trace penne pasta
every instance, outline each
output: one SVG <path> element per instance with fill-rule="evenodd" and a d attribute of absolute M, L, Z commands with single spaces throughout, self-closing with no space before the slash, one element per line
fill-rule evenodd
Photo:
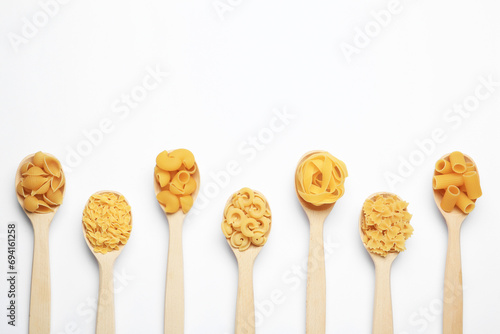
<path fill-rule="evenodd" d="M 449 174 L 435 175 L 433 178 L 433 189 L 446 189 L 450 186 L 453 185 L 458 187 L 463 185 L 464 183 L 463 177 L 461 174 L 451 173 Z"/>
<path fill-rule="evenodd" d="M 452 171 L 451 163 L 447 160 L 443 159 L 440 159 L 436 164 L 435 168 L 438 173 L 443 174 L 451 173 Z"/>
<path fill-rule="evenodd" d="M 446 212 L 451 212 L 455 206 L 458 200 L 458 198 L 461 192 L 458 187 L 454 185 L 450 185 L 447 189 L 445 193 L 441 202 L 441 208 Z"/>
<path fill-rule="evenodd" d="M 478 173 L 475 171 L 470 171 L 463 174 L 464 181 L 464 184 L 467 191 L 467 196 L 472 200 L 474 200 L 482 196 L 482 192 L 480 184 L 479 177 Z"/>
<path fill-rule="evenodd" d="M 475 207 L 475 203 L 465 194 L 461 192 L 458 197 L 458 199 L 456 205 L 461 210 L 465 213 L 467 214 L 471 212 Z"/>
<path fill-rule="evenodd" d="M 449 158 L 453 172 L 460 174 L 463 174 L 466 170 L 466 164 L 464 155 L 460 152 L 456 151 L 452 153 L 451 153 L 449 157 Z"/>

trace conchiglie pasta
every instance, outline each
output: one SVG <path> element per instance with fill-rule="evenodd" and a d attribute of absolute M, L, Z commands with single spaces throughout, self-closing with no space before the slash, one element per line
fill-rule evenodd
<path fill-rule="evenodd" d="M 224 218 L 221 226 L 223 233 L 233 247 L 243 251 L 247 249 L 252 245 L 259 247 L 265 244 L 270 231 L 271 219 L 271 213 L 267 202 L 263 195 L 248 188 L 244 188 L 232 195 L 224 210 Z"/>
<path fill-rule="evenodd" d="M 86 231 L 85 235 L 90 244 L 93 248 L 94 252 L 105 254 L 111 251 L 117 250 L 128 242 L 132 228 L 131 221 L 131 209 L 123 196 L 112 193 L 99 193 L 91 196 L 84 210 L 82 222 Z"/>
<path fill-rule="evenodd" d="M 196 190 L 197 184 L 193 174 L 196 170 L 196 163 L 193 155 L 189 150 L 183 149 L 178 149 L 171 152 L 164 151 L 159 154 L 156 159 L 155 174 L 156 183 L 160 186 L 161 192 L 156 196 L 166 213 L 173 213 L 182 210 L 185 214 L 190 210 L 193 204 L 193 197 L 191 196 Z"/>
<path fill-rule="evenodd" d="M 335 203 L 344 193 L 344 185 L 345 179 L 348 175 L 347 169 L 344 163 L 327 152 L 319 152 L 311 155 L 306 159 L 297 167 L 295 179 L 296 188 L 299 195 L 303 200 L 315 206 Z"/>
<path fill-rule="evenodd" d="M 459 151 L 451 153 L 448 157 L 439 160 L 436 164 L 435 174 L 433 178 L 433 188 L 436 190 L 446 190 L 443 194 L 440 204 L 441 209 L 446 212 L 451 212 L 455 206 L 466 214 L 470 213 L 475 207 L 475 200 L 483 195 L 480 184 L 479 177 L 475 164 L 467 158 Z M 446 168 L 441 168 L 446 165 Z"/>
<path fill-rule="evenodd" d="M 32 158 L 21 166 L 19 171 L 20 177 L 19 181 L 16 187 L 17 194 L 23 198 L 23 206 L 26 211 L 36 213 L 46 213 L 53 212 L 58 205 L 62 204 L 65 181 L 65 177 L 60 163 L 55 157 L 41 152 L 36 152 Z"/>
<path fill-rule="evenodd" d="M 400 200 L 396 195 L 388 194 L 381 194 L 365 201 L 363 208 L 363 219 L 361 225 L 361 230 L 363 233 L 363 242 L 368 250 L 373 253 L 384 257 L 391 252 L 401 252 L 405 250 L 405 241 L 413 234 L 413 227 L 409 224 L 412 216 L 407 210 L 408 203 Z"/>

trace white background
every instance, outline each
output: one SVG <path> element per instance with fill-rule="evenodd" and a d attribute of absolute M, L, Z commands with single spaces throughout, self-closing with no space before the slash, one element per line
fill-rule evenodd
<path fill-rule="evenodd" d="M 246 185 L 260 191 L 268 198 L 274 215 L 270 239 L 255 262 L 254 285 L 257 307 L 258 333 L 305 333 L 305 280 L 290 270 L 306 265 L 309 225 L 297 200 L 293 182 L 295 167 L 301 155 L 312 149 L 325 149 L 345 162 L 349 171 L 345 195 L 337 204 L 325 224 L 325 239 L 334 249 L 327 258 L 327 333 L 369 333 L 371 329 L 374 281 L 374 267 L 359 238 L 357 224 L 362 203 L 369 194 L 390 189 L 409 202 L 415 232 L 391 269 L 395 333 L 441 333 L 441 308 L 447 236 L 446 225 L 434 204 L 430 183 L 434 162 L 444 154 L 458 149 L 472 156 L 479 166 L 484 194 L 462 228 L 465 333 L 497 333 L 500 307 L 500 260 L 498 254 L 499 119 L 499 85 L 465 116 L 453 112 L 454 105 L 479 101 L 473 97 L 482 77 L 500 81 L 500 4 L 494 0 L 463 1 L 402 0 L 381 29 L 371 12 L 388 9 L 389 0 L 320 1 L 201 0 L 189 1 L 73 1 L 53 7 L 49 18 L 38 1 L 3 0 L 0 4 L 0 150 L 2 154 L 0 169 L 0 266 L 0 333 L 27 334 L 33 237 L 31 225 L 17 203 L 14 188 L 15 169 L 24 156 L 42 150 L 56 155 L 66 167 L 67 183 L 65 199 L 50 228 L 50 252 L 52 283 L 52 333 L 94 333 L 95 320 L 94 304 L 98 287 L 98 268 L 81 235 L 81 214 L 87 198 L 97 190 L 112 189 L 124 193 L 133 208 L 134 225 L 131 237 L 116 264 L 116 333 L 162 333 L 168 237 L 168 224 L 154 196 L 152 174 L 156 156 L 161 150 L 185 147 L 195 153 L 203 179 L 198 206 L 184 226 L 185 302 L 185 333 L 233 333 L 237 283 L 237 264 L 220 229 L 223 206 L 231 193 Z M 16 328 L 6 326 L 6 223 L 16 222 L 18 230 L 18 315 Z M 133 108 L 123 108 L 122 95 L 139 94 L 149 68 L 170 73 Z M 215 186 L 214 175 L 224 171 L 231 160 L 241 166 L 225 185 Z M 411 158 L 414 164 L 393 187 L 386 177 Z M 278 122 L 274 132 L 269 129 L 278 111 L 293 115 L 286 125 Z M 281 293 L 283 302 L 270 307 L 268 301 L 273 293 Z M 341 50 L 348 44 L 358 50 L 348 58 Z M 106 134 L 95 132 L 103 121 L 112 127 Z M 251 137 L 260 137 L 259 150 L 252 148 Z M 442 132 L 439 142 L 429 142 L 433 132 Z M 367 40 L 359 36 L 359 30 L 372 29 Z M 95 144 L 89 144 L 85 133 L 92 133 Z M 35 20 L 36 30 L 26 27 Z M 426 143 L 425 152 L 416 143 Z"/>

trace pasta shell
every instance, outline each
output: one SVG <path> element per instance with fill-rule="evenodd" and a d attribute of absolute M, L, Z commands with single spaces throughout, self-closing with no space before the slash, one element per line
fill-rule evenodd
<path fill-rule="evenodd" d="M 39 205 L 35 213 L 49 213 L 54 211 L 48 204 L 41 200 L 40 201 L 39 199 L 38 204 Z"/>
<path fill-rule="evenodd" d="M 54 192 L 52 189 L 49 189 L 46 193 L 45 195 L 51 202 L 57 204 L 55 205 L 59 205 L 62 204 L 63 200 L 63 195 L 61 190 L 60 189 Z"/>
<path fill-rule="evenodd" d="M 46 195 L 47 194 L 43 194 L 43 198 L 42 196 L 44 202 L 52 206 L 57 206 L 57 204 L 51 201 Z"/>
<path fill-rule="evenodd" d="M 51 188 L 53 191 L 57 191 L 57 190 L 62 188 L 65 184 L 65 177 L 63 172 L 61 170 L 61 175 L 59 178 L 55 177 L 54 176 L 51 180 Z"/>
<path fill-rule="evenodd" d="M 38 209 L 39 205 L 39 201 L 36 197 L 32 196 L 27 196 L 24 201 L 23 205 L 25 209 L 26 210 L 33 213 L 34 212 Z"/>
<path fill-rule="evenodd" d="M 25 197 L 26 197 L 24 190 L 23 184 L 23 180 L 20 180 L 17 185 L 16 187 L 16 191 L 20 196 Z"/>
<path fill-rule="evenodd" d="M 44 168 L 45 161 L 44 163 L 44 161 L 46 154 L 42 153 L 44 152 L 38 151 L 40 152 L 35 153 L 32 160 L 34 165 L 40 167 L 40 168 Z"/>
<path fill-rule="evenodd" d="M 192 168 L 194 166 L 195 160 L 193 153 L 186 149 L 177 149 L 172 151 L 169 155 L 180 159 L 183 165 L 188 169 Z"/>
<path fill-rule="evenodd" d="M 167 171 L 165 171 L 156 166 L 155 169 L 155 176 L 158 183 L 162 188 L 166 186 L 170 181 L 171 177 L 170 178 L 170 173 Z"/>
<path fill-rule="evenodd" d="M 166 171 L 173 171 L 177 170 L 181 167 L 182 163 L 181 159 L 169 155 L 167 151 L 164 151 L 159 154 L 158 155 L 156 159 L 156 163 L 158 167 Z"/>
<path fill-rule="evenodd" d="M 44 167 L 43 167 L 46 172 L 54 176 L 59 177 L 60 177 L 62 168 L 60 163 L 59 160 L 53 157 L 46 155 L 44 159 Z"/>
<path fill-rule="evenodd" d="M 28 162 L 26 163 L 21 166 L 21 171 L 20 169 L 21 174 L 25 173 L 29 169 L 35 165 L 31 162 Z"/>
<path fill-rule="evenodd" d="M 168 213 L 173 213 L 179 210 L 180 205 L 178 197 L 168 191 L 162 191 L 156 196 L 158 201 L 165 207 L 165 211 Z"/>
<path fill-rule="evenodd" d="M 196 183 L 195 179 L 191 177 L 184 187 L 184 193 L 187 195 L 194 193 L 194 190 L 195 192 L 197 186 Z"/>
<path fill-rule="evenodd" d="M 186 213 L 190 210 L 193 205 L 193 200 L 192 196 L 188 195 L 186 196 L 184 196 L 180 197 L 180 204 L 183 212 Z"/>
<path fill-rule="evenodd" d="M 36 190 L 41 187 L 44 183 L 48 181 L 48 178 L 41 176 L 31 176 L 31 175 L 24 178 L 23 182 L 23 186 L 27 189 L 32 190 Z"/>
<path fill-rule="evenodd" d="M 33 196 L 39 194 L 45 194 L 50 188 L 50 186 L 51 180 L 47 180 L 41 187 L 33 191 L 31 195 Z"/>
<path fill-rule="evenodd" d="M 22 173 L 23 176 L 27 176 L 31 175 L 36 176 L 46 176 L 47 174 L 43 169 L 37 166 L 33 166 L 26 171 L 27 172 Z"/>

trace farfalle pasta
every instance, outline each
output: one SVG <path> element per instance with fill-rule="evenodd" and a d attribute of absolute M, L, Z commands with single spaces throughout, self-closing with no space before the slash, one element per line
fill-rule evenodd
<path fill-rule="evenodd" d="M 385 257 L 390 252 L 401 252 L 405 250 L 405 242 L 413 234 L 413 227 L 409 224 L 412 216 L 407 210 L 408 203 L 401 200 L 395 195 L 387 194 L 379 194 L 372 198 L 366 200 L 363 206 L 363 217 L 361 227 L 363 242 L 368 251 Z"/>
<path fill-rule="evenodd" d="M 313 154 L 306 159 L 297 167 L 295 179 L 296 187 L 299 196 L 305 201 L 313 205 L 318 206 L 335 203 L 344 193 L 344 185 L 345 179 L 348 175 L 347 169 L 344 163 L 327 152 L 319 152 Z"/>
<path fill-rule="evenodd" d="M 85 235 L 90 244 L 92 245 L 94 252 L 105 254 L 111 251 L 117 250 L 122 246 L 126 244 L 129 238 L 132 227 L 131 222 L 131 208 L 123 196 L 112 193 L 98 193 L 91 196 L 84 210 L 82 222 L 86 231 Z"/>
<path fill-rule="evenodd" d="M 482 192 L 479 179 L 479 175 L 474 164 L 470 161 L 466 161 L 465 157 L 461 152 L 455 151 L 446 158 L 438 160 L 435 166 L 435 174 L 433 178 L 433 189 L 440 192 L 443 196 L 440 205 L 441 209 L 446 212 L 450 212 L 456 207 L 466 214 L 470 213 L 475 207 L 475 201 L 482 196 Z"/>
<path fill-rule="evenodd" d="M 53 212 L 55 208 L 62 204 L 63 198 L 63 194 L 65 183 L 65 177 L 59 160 L 52 156 L 38 151 L 32 158 L 20 167 L 21 178 L 16 186 L 16 190 L 19 196 L 23 197 L 23 206 L 26 211 L 34 213 L 46 213 Z"/>
<path fill-rule="evenodd" d="M 270 231 L 271 223 L 271 213 L 267 202 L 263 195 L 248 188 L 243 188 L 232 195 L 225 208 L 224 213 L 224 218 L 222 224 L 222 230 L 225 236 L 229 241 L 232 247 L 239 249 L 240 251 L 244 251 L 252 245 L 260 247 L 266 243 Z"/>
<path fill-rule="evenodd" d="M 164 151 L 159 154 L 156 159 L 155 175 L 155 179 L 161 190 L 157 195 L 157 199 L 167 213 L 175 213 L 181 209 L 185 214 L 190 210 L 193 204 L 193 199 L 192 195 L 198 186 L 194 178 L 194 174 L 197 168 L 193 154 L 188 149 L 178 149 L 171 152 Z"/>

